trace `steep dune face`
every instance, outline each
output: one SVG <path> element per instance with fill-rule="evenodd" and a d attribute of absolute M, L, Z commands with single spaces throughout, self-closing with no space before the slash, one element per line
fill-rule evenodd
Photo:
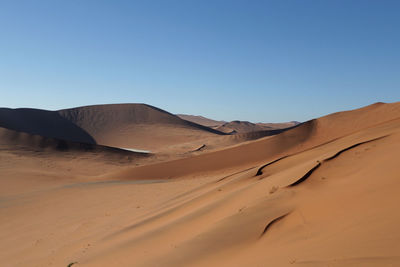
<path fill-rule="evenodd" d="M 176 116 L 160 109 L 148 105 L 140 104 L 116 104 L 114 105 L 100 105 L 81 107 L 56 111 L 49 111 L 33 109 L 0 109 L 0 127 L 22 132 L 71 141 L 93 144 L 98 144 L 123 148 L 130 148 L 148 150 L 157 150 L 167 146 L 187 142 L 201 138 L 222 135 L 224 134 L 204 126 L 183 120 Z"/>
<path fill-rule="evenodd" d="M 14 150 L 21 149 L 39 151 L 46 151 L 44 150 L 53 151 L 80 151 L 82 152 L 89 151 L 101 153 L 112 153 L 129 156 L 137 157 L 145 157 L 151 155 L 147 153 L 134 152 L 126 150 L 94 144 L 88 143 L 77 142 L 54 138 L 37 135 L 29 134 L 24 132 L 16 131 L 11 130 L 0 127 L 0 146 L 3 150 L 5 148 Z"/>
<path fill-rule="evenodd" d="M 73 141 L 82 142 L 92 144 L 96 143 L 93 137 L 84 130 L 69 120 L 63 117 L 56 112 L 36 109 L 29 109 L 25 108 L 21 109 L 16 109 L 0 108 L 0 127 L 6 128 L 11 130 L 33 134 Z"/>

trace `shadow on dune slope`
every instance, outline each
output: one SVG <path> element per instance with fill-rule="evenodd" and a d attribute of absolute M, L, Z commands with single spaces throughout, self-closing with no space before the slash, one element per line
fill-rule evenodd
<path fill-rule="evenodd" d="M 40 135 L 35 135 L 23 132 L 11 130 L 0 127 L 0 147 L 6 149 L 11 148 L 15 151 L 19 149 L 26 151 L 51 151 L 64 152 L 68 151 L 85 152 L 102 152 L 107 153 L 104 155 L 109 155 L 113 154 L 123 156 L 148 157 L 153 154 L 147 153 L 135 152 L 127 150 L 111 147 L 88 143 L 78 142 L 42 136 Z"/>
<path fill-rule="evenodd" d="M 91 144 L 96 144 L 95 139 L 84 130 L 56 112 L 36 109 L 30 109 L 26 108 L 16 109 L 0 108 L 0 127 L 6 128 L 12 130 L 47 137 L 62 139 L 71 141 L 80 142 Z"/>

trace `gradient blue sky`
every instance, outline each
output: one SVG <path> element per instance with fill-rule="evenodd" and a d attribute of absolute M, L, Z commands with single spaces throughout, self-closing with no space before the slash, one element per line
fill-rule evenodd
<path fill-rule="evenodd" d="M 58 109 L 100 103 L 147 103 L 171 112 L 201 115 L 217 119 L 273 122 L 294 120 L 303 121 L 332 112 L 360 107 L 378 101 L 391 102 L 400 101 L 400 1 L 353 1 L 349 0 L 315 1 L 300 0 L 256 1 L 182 0 L 146 1 L 57 0 L 41 1 L 0 0 L 0 107 L 31 107 L 49 109 Z"/>

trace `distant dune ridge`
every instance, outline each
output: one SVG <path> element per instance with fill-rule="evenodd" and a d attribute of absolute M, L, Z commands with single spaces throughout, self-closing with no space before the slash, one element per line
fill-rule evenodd
<path fill-rule="evenodd" d="M 279 123 L 253 123 L 246 121 L 239 121 L 235 120 L 237 121 L 233 121 L 225 123 L 217 127 L 214 128 L 217 130 L 227 133 L 247 133 L 259 131 L 272 130 L 282 129 L 292 127 L 297 125 L 301 123 L 297 122 Z"/>
<path fill-rule="evenodd" d="M 207 126 L 222 132 L 231 134 L 242 133 L 247 133 L 259 131 L 274 130 L 287 128 L 295 126 L 301 123 L 296 121 L 280 123 L 254 123 L 246 121 L 241 121 L 237 120 L 229 122 L 223 121 L 217 121 L 201 116 L 197 116 L 181 114 L 178 114 L 179 117 L 186 120 L 194 122 L 201 125 Z"/>
<path fill-rule="evenodd" d="M 213 128 L 213 127 L 217 127 L 227 122 L 223 121 L 218 121 L 214 120 L 201 116 L 192 115 L 182 114 L 177 114 L 177 116 L 185 120 L 189 121 L 205 126 Z"/>
<path fill-rule="evenodd" d="M 61 117 L 46 112 L 46 122 L 37 129 L 34 123 L 29 124 L 9 110 L 0 111 L 0 184 L 0 216 L 8 220 L 0 220 L 0 258 L 4 266 L 285 266 L 400 266 L 400 254 L 398 246 L 400 239 L 398 205 L 400 201 L 400 102 L 392 103 L 377 103 L 358 109 L 334 113 L 299 124 L 291 121 L 289 128 L 247 132 L 228 135 L 184 121 L 175 116 L 147 106 L 85 107 L 55 112 Z M 135 156 L 128 151 L 111 155 L 110 148 L 94 145 L 93 151 L 74 153 L 59 153 L 57 149 L 41 150 L 23 149 L 35 142 L 51 148 L 64 141 L 21 131 L 41 131 L 48 121 L 53 120 L 71 133 L 74 138 L 92 138 L 97 142 L 122 144 L 129 132 L 152 129 L 158 132 L 177 129 L 175 143 L 168 141 L 167 151 L 173 151 L 180 137 L 186 140 L 178 145 L 190 151 L 177 157 L 144 154 Z M 67 145 L 79 147 L 79 143 L 70 141 Z M 153 141 L 160 144 L 166 141 L 159 135 L 160 141 Z M 52 128 L 51 134 L 63 134 Z M 237 121 L 240 127 L 249 125 Z M 79 128 L 70 127 L 64 120 Z"/>

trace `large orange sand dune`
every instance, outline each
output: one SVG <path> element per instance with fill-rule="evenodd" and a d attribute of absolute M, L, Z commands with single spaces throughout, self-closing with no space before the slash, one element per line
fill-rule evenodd
<path fill-rule="evenodd" d="M 40 179 L 40 172 L 47 176 L 31 190 L 13 188 L 12 193 L 3 192 L 0 198 L 0 217 L 5 219 L 1 221 L 0 261 L 7 266 L 66 266 L 73 263 L 77 266 L 385 266 L 400 266 L 400 236 L 397 206 L 400 200 L 400 103 L 386 104 L 378 103 L 361 109 L 337 113 L 309 121 L 282 133 L 225 149 L 161 163 L 146 164 L 136 167 L 106 168 L 103 173 L 87 176 L 81 174 L 74 176 L 79 170 L 72 170 L 70 179 L 62 175 L 52 178 L 52 166 L 29 166 L 34 179 Z M 38 158 L 26 154 L 23 161 L 1 162 L 2 180 L 15 184 L 30 173 L 16 170 L 15 162 L 19 162 L 21 168 Z M 50 164 L 54 158 L 42 159 L 41 164 Z M 2 151 L 0 155 L 9 156 L 13 151 Z"/>

